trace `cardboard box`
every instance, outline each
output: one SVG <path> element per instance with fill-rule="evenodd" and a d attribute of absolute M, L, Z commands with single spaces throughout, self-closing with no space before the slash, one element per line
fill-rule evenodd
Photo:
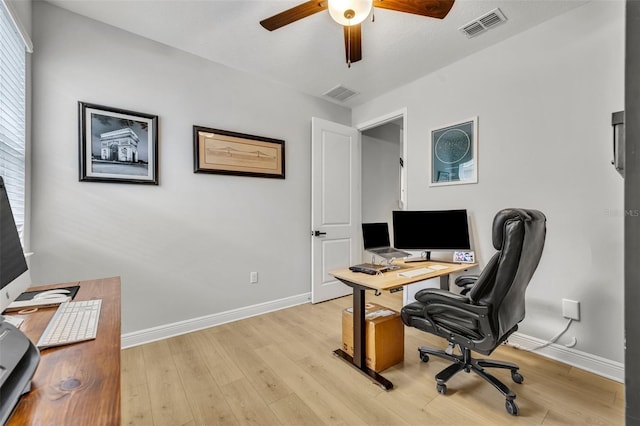
<path fill-rule="evenodd" d="M 366 362 L 367 366 L 377 372 L 381 371 L 404 360 L 404 325 L 398 312 L 377 304 L 367 303 L 365 307 L 366 315 L 366 351 L 367 355 Z M 353 315 L 352 308 L 346 308 L 342 314 L 342 349 L 353 357 Z"/>

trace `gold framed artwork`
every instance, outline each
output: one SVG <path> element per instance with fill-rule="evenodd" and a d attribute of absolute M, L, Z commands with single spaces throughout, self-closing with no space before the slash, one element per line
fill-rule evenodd
<path fill-rule="evenodd" d="M 285 140 L 275 139 L 198 126 L 193 126 L 194 152 L 194 173 L 207 173 L 259 177 L 285 179 Z"/>

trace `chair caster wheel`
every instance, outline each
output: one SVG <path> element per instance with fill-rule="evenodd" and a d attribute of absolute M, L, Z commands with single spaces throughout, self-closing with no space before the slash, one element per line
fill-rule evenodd
<path fill-rule="evenodd" d="M 514 401 L 510 399 L 507 399 L 505 403 L 505 407 L 507 412 L 511 415 L 514 416 L 518 416 L 519 412 L 519 408 L 518 407 Z"/>
<path fill-rule="evenodd" d="M 421 358 L 422 362 L 426 362 L 425 363 L 429 361 L 429 357 L 428 354 L 424 353 L 421 353 L 420 356 L 420 360 Z"/>
<path fill-rule="evenodd" d="M 446 394 L 446 392 L 447 388 L 445 384 L 437 384 L 436 388 L 438 393 L 442 394 L 442 395 Z"/>
<path fill-rule="evenodd" d="M 516 372 L 512 372 L 511 376 L 513 381 L 518 384 L 519 384 L 523 383 L 524 379 L 524 378 L 520 373 Z"/>

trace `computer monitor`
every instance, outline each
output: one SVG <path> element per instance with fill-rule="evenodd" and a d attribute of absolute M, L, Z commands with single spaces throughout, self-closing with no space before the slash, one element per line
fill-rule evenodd
<path fill-rule="evenodd" d="M 10 205 L 4 181 L 0 175 L 0 313 L 19 295 L 29 286 L 28 268 L 25 258 L 23 249 Z"/>
<path fill-rule="evenodd" d="M 399 249 L 408 250 L 420 250 L 425 252 L 425 257 L 429 260 L 431 251 L 443 251 L 470 250 L 469 230 L 466 209 L 454 210 L 410 211 L 393 211 L 393 224 L 394 246 Z"/>
<path fill-rule="evenodd" d="M 40 356 L 37 349 L 24 333 L 6 321 L 0 316 L 0 395 L 0 424 L 5 424 L 22 395 L 30 390 L 30 382 L 39 363 Z M 29 286 L 29 281 L 28 269 L 19 235 L 9 201 L 4 181 L 0 175 L 0 313 L 18 296 Z"/>

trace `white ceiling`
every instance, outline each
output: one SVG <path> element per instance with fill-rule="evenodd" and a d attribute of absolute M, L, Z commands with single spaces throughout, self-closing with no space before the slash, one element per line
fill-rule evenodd
<path fill-rule="evenodd" d="M 457 0 L 446 18 L 442 20 L 375 8 L 375 22 L 365 21 L 362 25 L 362 45 L 363 59 L 348 68 L 345 61 L 343 29 L 329 17 L 328 11 L 321 12 L 271 32 L 261 27 L 259 21 L 303 2 L 281 0 L 46 0 L 51 3 L 74 12 L 219 63 L 272 80 L 317 97 L 339 84 L 360 93 L 345 102 L 346 106 L 355 106 L 534 26 L 584 4 L 588 0 Z M 460 31 L 460 27 L 498 7 L 507 17 L 508 21 L 470 40 Z"/>

